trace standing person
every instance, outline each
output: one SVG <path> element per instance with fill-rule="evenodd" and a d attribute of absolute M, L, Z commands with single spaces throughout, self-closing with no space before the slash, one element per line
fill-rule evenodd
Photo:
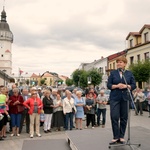
<path fill-rule="evenodd" d="M 150 117 L 150 85 L 148 88 L 148 92 L 146 98 L 148 100 L 149 112 L 149 119 Z"/>
<path fill-rule="evenodd" d="M 10 121 L 10 117 L 8 113 L 9 108 L 8 107 L 9 101 L 8 100 L 9 98 L 8 93 L 8 89 L 5 87 L 4 86 L 1 90 L 0 99 L 5 99 L 5 104 L 3 106 L 4 109 L 0 109 L 0 113 L 4 116 L 4 119 L 2 131 L 2 137 L 4 138 L 8 137 L 6 135 L 6 126 L 8 121 Z"/>
<path fill-rule="evenodd" d="M 105 95 L 104 94 L 104 90 L 101 90 L 99 95 L 98 96 L 96 100 L 98 101 L 96 101 L 98 105 L 97 112 L 97 125 L 100 126 L 100 118 L 102 112 L 102 128 L 106 127 L 105 126 L 106 118 L 106 105 L 108 100 L 107 99 Z"/>
<path fill-rule="evenodd" d="M 50 90 L 46 90 L 45 93 L 46 95 L 43 99 L 43 107 L 45 119 L 44 124 L 44 132 L 46 133 L 51 132 L 51 124 L 52 120 L 53 108 L 53 101 L 51 97 L 50 98 L 51 93 Z"/>
<path fill-rule="evenodd" d="M 76 129 L 80 128 L 81 131 L 82 129 L 82 120 L 84 117 L 84 111 L 83 107 L 85 106 L 85 101 L 82 97 L 82 92 L 81 91 L 77 91 L 76 93 L 75 104 L 77 111 L 75 115 L 75 117 Z"/>
<path fill-rule="evenodd" d="M 89 123 L 92 123 L 92 129 L 94 129 L 95 121 L 95 103 L 94 96 L 93 92 L 89 92 L 88 94 L 88 98 L 86 99 L 86 103 L 85 107 L 87 108 L 86 115 L 86 127 L 84 128 L 89 128 L 87 127 L 91 124 Z"/>
<path fill-rule="evenodd" d="M 14 88 L 13 91 L 13 95 L 9 97 L 10 102 L 9 105 L 9 110 L 11 118 L 12 132 L 11 136 L 18 135 L 16 136 L 20 136 L 19 131 L 20 124 L 21 118 L 21 113 L 23 112 L 19 111 L 18 107 L 19 108 L 21 105 L 23 108 L 23 98 L 20 94 L 19 96 L 19 90 L 18 88 Z"/>
<path fill-rule="evenodd" d="M 63 112 L 65 116 L 65 130 L 68 130 L 68 125 L 70 120 L 70 130 L 72 130 L 73 126 L 73 118 L 74 112 L 73 114 L 72 108 L 74 108 L 76 112 L 75 104 L 74 106 L 74 99 L 70 96 L 72 95 L 70 91 L 69 90 L 66 94 L 68 95 L 66 96 L 68 97 L 64 98 L 63 103 Z"/>
<path fill-rule="evenodd" d="M 57 94 L 57 98 L 53 101 L 54 105 L 53 114 L 53 127 L 57 128 L 56 129 L 56 131 L 60 131 L 62 129 L 60 128 L 64 126 L 64 118 L 63 109 L 62 100 L 60 94 Z"/>
<path fill-rule="evenodd" d="M 10 121 L 10 117 L 7 110 L 8 110 L 6 102 L 8 101 L 8 98 L 6 92 L 7 92 L 7 88 L 6 87 L 2 87 L 4 88 L 1 88 L 0 101 L 0 109 L 3 109 L 4 112 L 2 113 L 6 113 L 4 114 L 8 116 L 6 116 Z"/>
<path fill-rule="evenodd" d="M 29 130 L 30 120 L 28 112 L 28 108 L 25 107 L 25 108 L 21 115 L 21 119 L 19 131 L 19 135 L 22 131 L 23 125 L 24 124 L 24 120 L 25 120 L 26 126 L 26 133 L 29 133 Z M 24 89 L 23 88 L 22 95 L 24 102 L 30 97 L 29 92 L 28 94 L 28 89 Z"/>
<path fill-rule="evenodd" d="M 110 143 L 110 145 L 115 144 L 118 142 L 123 143 L 125 143 L 124 136 L 125 134 L 128 117 L 128 113 L 127 108 L 128 108 L 127 103 L 128 100 L 130 100 L 130 98 L 127 87 L 131 90 L 130 91 L 134 90 L 136 87 L 136 85 L 133 74 L 129 71 L 124 69 L 127 63 L 127 59 L 123 56 L 121 57 L 120 57 L 116 60 L 117 66 L 118 69 L 112 71 L 108 79 L 107 87 L 111 90 L 110 95 L 110 111 L 111 119 L 113 134 L 113 139 Z M 122 76 L 122 70 L 123 72 L 127 82 L 127 86 L 126 84 L 123 77 Z"/>
<path fill-rule="evenodd" d="M 40 130 L 39 131 L 40 125 L 40 116 L 41 110 L 43 106 L 41 99 L 37 96 L 37 93 L 34 89 L 31 94 L 31 97 L 28 99 L 23 103 L 25 107 L 29 109 L 28 114 L 29 112 L 30 120 L 30 138 L 33 138 L 34 134 L 34 126 L 35 124 L 36 135 L 39 137 L 41 137 Z"/>
<path fill-rule="evenodd" d="M 6 134 L 6 126 L 8 119 L 7 114 L 8 116 L 8 111 L 7 113 L 8 107 L 7 103 L 8 99 L 8 94 L 7 96 L 8 93 L 7 88 L 3 87 L 2 87 L 0 91 L 0 116 L 1 114 L 0 121 L 0 141 L 7 137 Z M 9 118 L 10 120 L 10 115 Z"/>
<path fill-rule="evenodd" d="M 145 95 L 144 94 L 141 90 L 140 88 L 137 88 L 133 96 L 134 96 L 135 105 L 136 107 L 135 111 L 135 115 L 138 115 L 139 110 L 140 111 L 140 115 L 143 115 L 142 104 L 142 103 L 145 99 Z"/>

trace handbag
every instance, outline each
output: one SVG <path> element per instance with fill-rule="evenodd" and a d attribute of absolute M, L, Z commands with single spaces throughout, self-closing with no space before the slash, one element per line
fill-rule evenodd
<path fill-rule="evenodd" d="M 72 112 L 75 113 L 76 112 L 73 106 L 72 108 Z"/>
<path fill-rule="evenodd" d="M 24 109 L 25 109 L 23 105 L 17 105 L 17 108 L 19 113 L 24 111 Z"/>
<path fill-rule="evenodd" d="M 72 108 L 72 111 L 75 115 L 76 112 L 74 106 L 73 108 L 71 104 L 69 100 L 69 104 L 70 104 Z"/>

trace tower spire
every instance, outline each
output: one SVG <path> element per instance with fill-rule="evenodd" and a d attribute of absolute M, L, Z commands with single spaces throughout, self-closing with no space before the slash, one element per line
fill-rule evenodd
<path fill-rule="evenodd" d="M 6 19 L 7 15 L 6 17 L 5 6 L 5 0 L 4 0 L 3 5 L 3 11 L 1 13 L 1 22 L 7 22 Z"/>

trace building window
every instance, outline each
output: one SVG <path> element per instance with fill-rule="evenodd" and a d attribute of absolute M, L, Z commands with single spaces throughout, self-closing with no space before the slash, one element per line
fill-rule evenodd
<path fill-rule="evenodd" d="M 110 65 L 110 69 L 112 69 L 111 63 Z"/>
<path fill-rule="evenodd" d="M 133 39 L 131 39 L 130 42 L 130 48 L 133 47 Z"/>
<path fill-rule="evenodd" d="M 136 37 L 136 45 L 138 45 L 138 37 Z"/>
<path fill-rule="evenodd" d="M 130 56 L 130 64 L 133 64 L 134 60 L 134 59 L 133 55 L 131 58 Z"/>
<path fill-rule="evenodd" d="M 150 41 L 148 39 L 148 32 L 146 33 L 144 33 L 144 41 L 146 42 Z"/>
<path fill-rule="evenodd" d="M 137 61 L 140 61 L 140 55 L 137 55 Z"/>
<path fill-rule="evenodd" d="M 147 53 L 144 53 L 144 56 L 145 60 L 150 58 L 149 56 L 149 52 L 145 52 Z"/>
<path fill-rule="evenodd" d="M 113 64 L 113 69 L 115 69 L 115 61 Z"/>
<path fill-rule="evenodd" d="M 3 54 L 0 56 L 3 57 Z"/>
<path fill-rule="evenodd" d="M 103 73 L 103 67 L 100 67 L 99 69 L 100 73 Z"/>

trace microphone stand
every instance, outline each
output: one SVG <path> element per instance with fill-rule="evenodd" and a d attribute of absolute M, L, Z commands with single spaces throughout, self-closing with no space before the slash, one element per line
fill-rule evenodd
<path fill-rule="evenodd" d="M 137 146 L 136 150 L 137 149 L 138 150 L 138 148 L 142 145 L 140 144 L 134 143 L 134 144 L 130 142 L 130 114 L 131 116 L 130 107 L 130 103 L 129 102 L 130 100 L 127 100 L 127 105 L 128 119 L 128 138 L 126 143 L 124 144 L 109 145 L 109 148 L 114 147 L 123 146 L 127 146 L 125 145 L 129 146 L 132 150 L 135 150 L 133 146 Z M 119 70 L 122 72 L 122 76 L 124 80 L 127 87 L 127 91 L 129 95 L 131 100 L 131 102 L 132 102 L 136 112 L 137 112 L 137 109 L 134 103 L 133 96 L 132 98 L 131 92 L 128 86 L 126 79 L 124 75 L 124 71 L 121 69 Z"/>

